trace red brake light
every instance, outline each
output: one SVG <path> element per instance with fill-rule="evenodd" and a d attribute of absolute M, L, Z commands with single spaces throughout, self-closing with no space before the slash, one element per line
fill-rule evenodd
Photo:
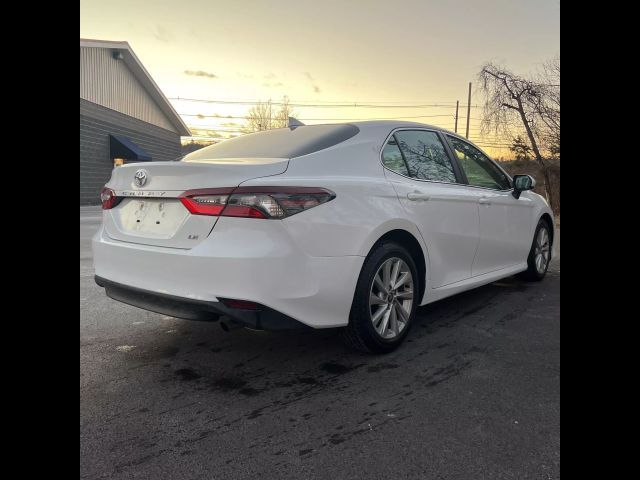
<path fill-rule="evenodd" d="M 207 196 L 181 197 L 181 201 L 189 211 L 191 214 L 204 215 L 219 216 L 224 209 L 225 208 L 228 195 L 209 195 Z"/>
<path fill-rule="evenodd" d="M 225 208 L 229 195 L 234 188 L 223 188 L 219 189 L 207 189 L 191 190 L 183 193 L 180 197 L 181 201 L 191 214 L 200 215 L 219 216 Z"/>
<path fill-rule="evenodd" d="M 243 300 L 232 299 L 228 299 L 218 298 L 222 303 L 229 308 L 245 310 L 251 310 L 255 311 L 260 310 L 260 305 L 254 302 Z"/>
<path fill-rule="evenodd" d="M 103 187 L 100 194 L 100 198 L 102 203 L 102 209 L 107 210 L 113 208 L 118 202 L 118 198 L 113 190 L 107 187 Z"/>
<path fill-rule="evenodd" d="M 182 194 L 181 201 L 192 214 L 203 215 L 241 217 L 248 218 L 281 219 L 312 208 L 335 198 L 335 194 L 327 189 L 310 187 L 239 187 L 235 189 L 211 189 L 187 191 Z"/>

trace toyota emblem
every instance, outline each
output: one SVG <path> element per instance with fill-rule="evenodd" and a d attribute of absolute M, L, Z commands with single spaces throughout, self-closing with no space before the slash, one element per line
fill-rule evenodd
<path fill-rule="evenodd" d="M 141 169 L 134 174 L 134 182 L 137 187 L 141 187 L 145 185 L 147 181 L 147 173 L 145 170 Z"/>

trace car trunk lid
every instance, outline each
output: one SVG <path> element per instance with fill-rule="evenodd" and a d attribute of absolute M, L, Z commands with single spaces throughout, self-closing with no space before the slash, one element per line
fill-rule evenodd
<path fill-rule="evenodd" d="M 148 245 L 187 249 L 196 246 L 212 232 L 218 217 L 191 214 L 178 198 L 186 191 L 213 188 L 232 188 L 247 180 L 281 174 L 287 169 L 288 159 L 278 158 L 235 158 L 231 159 L 200 160 L 196 162 L 150 162 L 130 164 L 115 168 L 106 186 L 114 191 L 119 200 L 116 206 L 104 212 L 104 228 L 110 238 L 126 242 Z"/>

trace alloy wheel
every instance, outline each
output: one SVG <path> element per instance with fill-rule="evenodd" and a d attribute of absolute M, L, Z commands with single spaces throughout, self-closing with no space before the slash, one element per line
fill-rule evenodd
<path fill-rule="evenodd" d="M 371 321 L 378 335 L 384 339 L 389 340 L 394 339 L 406 328 L 412 311 L 414 292 L 414 282 L 410 268 L 401 258 L 393 257 L 384 261 L 375 274 L 371 287 L 369 300 Z"/>
<path fill-rule="evenodd" d="M 536 238 L 535 251 L 535 263 L 536 269 L 539 274 L 543 274 L 545 271 L 548 263 L 550 259 L 550 245 L 549 236 L 548 232 L 546 228 L 539 228 L 538 234 Z"/>

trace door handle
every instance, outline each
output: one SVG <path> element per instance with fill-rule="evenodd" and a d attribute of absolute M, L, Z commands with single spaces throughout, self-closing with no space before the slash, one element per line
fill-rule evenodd
<path fill-rule="evenodd" d="M 426 201 L 430 199 L 430 196 L 426 194 L 418 192 L 412 192 L 407 194 L 407 198 L 410 200 L 415 201 Z"/>
<path fill-rule="evenodd" d="M 491 203 L 491 202 L 488 198 L 484 197 L 481 197 L 478 201 L 479 204 L 488 205 L 492 204 Z"/>

